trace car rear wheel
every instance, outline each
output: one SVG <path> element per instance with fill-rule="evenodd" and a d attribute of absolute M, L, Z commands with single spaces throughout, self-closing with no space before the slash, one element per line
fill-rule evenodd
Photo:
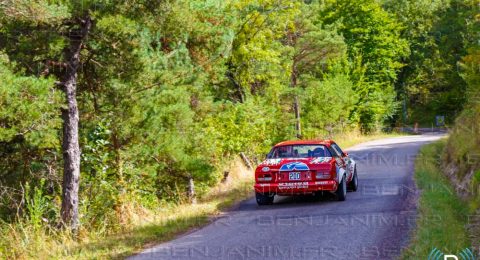
<path fill-rule="evenodd" d="M 347 188 L 346 180 L 346 176 L 343 176 L 342 180 L 338 187 L 336 192 L 337 198 L 340 201 L 344 201 L 346 200 Z"/>
<path fill-rule="evenodd" d="M 257 191 L 256 196 L 256 200 L 258 205 L 269 205 L 273 204 L 274 198 L 274 194 L 268 194 L 258 193 Z"/>
<path fill-rule="evenodd" d="M 357 191 L 358 187 L 358 180 L 357 171 L 355 167 L 354 172 L 352 179 L 349 183 L 348 188 L 349 190 L 354 192 Z"/>

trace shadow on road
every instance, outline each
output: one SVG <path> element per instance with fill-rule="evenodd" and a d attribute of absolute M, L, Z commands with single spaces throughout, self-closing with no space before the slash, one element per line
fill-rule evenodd
<path fill-rule="evenodd" d="M 243 202 L 236 208 L 232 210 L 232 212 L 249 211 L 268 211 L 285 209 L 299 207 L 317 207 L 319 206 L 337 202 L 337 198 L 334 194 L 326 191 L 323 195 L 311 195 L 283 196 L 276 196 L 275 200 L 273 205 L 269 205 L 257 206 L 255 199 L 251 199 Z"/>

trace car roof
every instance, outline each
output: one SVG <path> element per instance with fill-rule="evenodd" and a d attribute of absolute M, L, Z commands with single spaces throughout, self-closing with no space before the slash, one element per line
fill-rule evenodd
<path fill-rule="evenodd" d="M 329 146 L 333 143 L 336 143 L 332 140 L 328 140 L 330 139 L 325 140 L 321 140 L 296 140 L 284 141 L 279 143 L 274 146 L 275 147 L 290 145 L 325 145 Z"/>

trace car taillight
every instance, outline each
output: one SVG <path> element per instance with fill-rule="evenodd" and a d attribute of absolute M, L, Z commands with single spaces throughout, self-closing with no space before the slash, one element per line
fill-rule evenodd
<path fill-rule="evenodd" d="M 272 175 L 270 174 L 262 174 L 264 175 L 260 175 L 257 179 L 259 181 L 272 181 Z"/>
<path fill-rule="evenodd" d="M 331 178 L 331 176 L 330 172 L 326 171 L 317 171 L 316 174 L 316 179 L 327 179 Z"/>

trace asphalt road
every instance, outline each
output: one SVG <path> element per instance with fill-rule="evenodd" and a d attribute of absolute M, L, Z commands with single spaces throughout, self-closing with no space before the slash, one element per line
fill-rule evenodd
<path fill-rule="evenodd" d="M 191 232 L 171 241 L 158 245 L 129 259 L 392 259 L 398 256 L 402 248 L 408 244 L 410 232 L 415 225 L 417 193 L 413 180 L 413 169 L 414 159 L 420 147 L 424 144 L 441 138 L 442 134 L 431 133 L 422 135 L 391 138 L 364 143 L 347 150 L 352 158 L 356 159 L 359 178 L 359 188 L 357 192 L 348 192 L 346 201 L 342 202 L 336 201 L 334 195 L 327 195 L 319 199 L 312 196 L 292 197 L 276 197 L 274 205 L 258 207 L 254 198 L 242 202 L 234 209 L 224 214 L 204 228 Z"/>

